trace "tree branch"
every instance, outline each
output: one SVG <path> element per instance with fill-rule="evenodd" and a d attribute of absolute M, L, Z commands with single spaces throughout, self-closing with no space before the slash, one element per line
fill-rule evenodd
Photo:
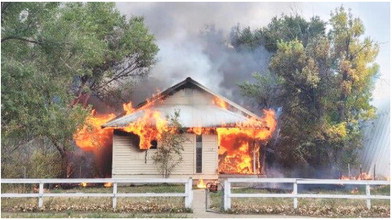
<path fill-rule="evenodd" d="M 17 40 L 27 42 L 36 44 L 41 45 L 41 42 L 34 40 L 32 40 L 28 39 L 15 36 L 8 36 L 10 37 L 6 37 L 1 39 L 1 43 L 2 43 L 8 40 Z"/>

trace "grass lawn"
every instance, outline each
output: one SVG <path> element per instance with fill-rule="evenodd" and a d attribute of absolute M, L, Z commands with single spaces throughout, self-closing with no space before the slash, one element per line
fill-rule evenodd
<path fill-rule="evenodd" d="M 32 217 L 36 218 L 47 217 L 104 217 L 108 218 L 113 217 L 182 217 L 192 210 L 184 208 L 184 198 L 178 197 L 150 197 L 144 198 L 140 197 L 120 198 L 117 199 L 117 210 L 112 210 L 112 198 L 108 197 L 53 197 L 44 197 L 44 208 L 38 208 L 37 198 L 5 198 L 1 199 L 2 203 L 1 205 L 2 217 Z M 130 192 L 137 193 L 142 193 L 146 192 L 155 193 L 184 192 L 184 185 L 172 185 L 163 184 L 159 185 L 127 186 L 118 186 L 118 193 Z M 73 193 L 77 192 L 92 193 L 111 193 L 113 189 L 111 187 L 107 188 L 101 187 L 76 187 L 69 189 L 45 189 L 45 193 Z M 20 185 L 15 187 L 2 188 L 3 192 L 19 192 L 34 193 L 33 187 L 23 187 Z"/>
<path fill-rule="evenodd" d="M 293 207 L 293 198 L 232 198 L 232 209 L 227 212 L 232 213 L 244 213 L 275 214 L 298 215 L 312 216 L 333 217 L 390 217 L 390 200 L 371 200 L 372 209 L 368 210 L 366 207 L 366 200 L 352 199 L 298 199 L 298 208 L 296 211 Z M 353 191 L 354 188 L 345 189 L 323 190 L 299 190 L 299 193 L 306 194 L 316 193 L 319 194 L 365 194 L 365 190 L 364 187 Z M 264 189 L 244 188 L 235 188 L 231 190 L 234 193 L 290 193 L 291 189 L 285 192 L 272 192 Z M 222 195 L 221 191 L 217 193 L 211 193 L 211 204 L 210 208 L 217 211 L 221 209 Z M 385 186 L 383 187 L 376 187 L 372 188 L 371 193 L 373 195 L 390 195 L 390 186 Z"/>

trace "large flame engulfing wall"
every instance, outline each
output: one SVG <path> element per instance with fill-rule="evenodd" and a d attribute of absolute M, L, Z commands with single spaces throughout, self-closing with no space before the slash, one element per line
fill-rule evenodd
<path fill-rule="evenodd" d="M 219 173 L 240 174 L 249 174 L 260 173 L 260 146 L 268 140 L 272 135 L 276 127 L 275 111 L 271 110 L 263 110 L 263 116 L 261 119 L 257 118 L 251 118 L 246 122 L 228 126 L 224 125 L 212 128 L 188 128 L 186 132 L 198 134 L 216 134 L 218 137 L 219 151 Z M 94 112 L 86 119 L 85 125 L 74 134 L 74 139 L 77 145 L 82 149 L 86 151 L 105 146 L 109 146 L 107 142 L 112 140 L 113 128 L 101 128 L 101 126 L 116 116 L 113 114 L 99 115 Z M 145 114 L 137 120 L 121 130 L 138 135 L 140 139 L 140 149 L 149 149 L 151 140 L 159 140 L 163 132 L 172 131 L 168 124 L 166 117 L 157 111 L 149 110 L 148 104 L 143 107 Z M 221 108 L 228 109 L 228 103 L 216 97 L 215 97 L 212 102 Z M 123 104 L 124 114 L 131 114 L 134 110 L 131 103 Z"/>
<path fill-rule="evenodd" d="M 95 110 L 92 110 L 91 114 L 87 118 L 85 122 L 83 127 L 76 132 L 73 137 L 77 146 L 86 151 L 91 151 L 98 148 L 102 146 L 108 146 L 112 144 L 112 129 L 101 129 L 101 125 L 114 118 L 115 118 L 115 114 L 97 114 Z"/>
<path fill-rule="evenodd" d="M 241 124 L 233 128 L 216 128 L 219 146 L 219 173 L 227 173 L 256 174 L 260 173 L 260 145 L 271 137 L 276 127 L 275 111 L 271 110 L 263 110 L 264 114 L 262 120 L 250 119 L 247 123 Z"/>

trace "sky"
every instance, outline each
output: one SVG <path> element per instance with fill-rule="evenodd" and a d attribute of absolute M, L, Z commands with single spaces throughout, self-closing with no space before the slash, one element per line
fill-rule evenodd
<path fill-rule="evenodd" d="M 358 17 L 363 21 L 365 28 L 365 34 L 379 44 L 380 50 L 376 61 L 380 66 L 380 74 L 377 80 L 373 96 L 376 100 L 389 99 L 390 71 L 390 4 L 386 2 L 377 3 L 363 2 L 346 2 L 342 3 L 326 2 L 322 3 L 310 2 L 301 3 L 297 2 L 287 3 L 281 2 L 241 3 L 215 3 L 203 2 L 201 3 L 117 3 L 117 7 L 121 13 L 127 16 L 143 16 L 146 24 L 150 30 L 156 37 L 157 43 L 160 50 L 157 57 L 158 61 L 147 81 L 140 84 L 144 91 L 138 94 L 141 100 L 155 92 L 157 88 L 162 90 L 190 76 L 213 90 L 229 98 L 242 104 L 237 84 L 245 80 L 250 80 L 253 72 L 265 70 L 269 56 L 267 51 L 260 50 L 253 53 L 245 53 L 239 54 L 226 48 L 221 47 L 222 42 L 227 42 L 231 28 L 236 25 L 243 27 L 248 26 L 252 29 L 260 28 L 268 24 L 273 16 L 297 13 L 307 18 L 317 15 L 326 21 L 329 19 L 331 11 L 342 5 L 346 8 L 350 8 L 354 17 Z M 215 31 L 203 35 L 206 26 Z"/>

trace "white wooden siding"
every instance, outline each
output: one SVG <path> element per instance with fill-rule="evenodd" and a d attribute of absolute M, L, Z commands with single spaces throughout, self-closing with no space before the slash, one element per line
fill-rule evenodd
<path fill-rule="evenodd" d="M 122 136 L 114 134 L 113 139 L 113 154 L 112 177 L 115 178 L 128 178 L 134 176 L 146 175 L 150 177 L 160 177 L 159 173 L 151 157 L 156 150 L 152 149 L 145 151 L 139 150 L 138 146 L 133 146 L 132 144 L 131 137 L 127 136 Z M 172 176 L 186 176 L 191 177 L 207 175 L 213 179 L 217 174 L 218 162 L 217 139 L 217 135 L 203 135 L 202 166 L 202 173 L 196 174 L 195 169 L 196 169 L 195 162 L 195 134 L 185 134 L 187 140 L 184 144 L 183 161 L 172 171 Z M 158 142 L 158 148 L 160 145 L 159 140 Z"/>
<path fill-rule="evenodd" d="M 112 176 L 114 177 L 117 175 L 126 175 L 130 174 L 132 175 L 159 174 L 156 167 L 153 163 L 151 157 L 156 150 L 152 149 L 145 151 L 141 151 L 138 146 L 132 146 L 131 137 L 126 136 L 114 135 L 113 138 L 113 159 Z M 184 145 L 184 149 L 183 156 L 184 160 L 175 170 L 174 168 L 173 174 L 192 174 L 193 168 L 193 142 L 187 141 Z M 189 138 L 190 134 L 186 134 L 187 138 Z M 159 146 L 159 140 L 158 142 L 158 148 Z"/>
<path fill-rule="evenodd" d="M 218 150 L 217 135 L 202 135 L 202 173 L 205 174 L 215 174 L 217 173 L 218 165 Z"/>
<path fill-rule="evenodd" d="M 148 108 L 152 110 L 161 112 L 162 116 L 171 115 L 176 111 L 180 110 L 179 122 L 185 127 L 215 127 L 223 123 L 228 125 L 245 122 L 249 119 L 243 113 L 236 108 L 224 109 L 213 103 L 214 95 L 202 89 L 196 89 L 184 88 L 158 101 L 153 102 Z M 139 109 L 131 114 L 112 120 L 104 125 L 106 127 L 115 127 L 117 128 L 126 126 L 142 117 L 146 112 L 146 110 Z M 147 123 L 151 124 L 155 124 L 155 120 L 148 120 Z"/>
<path fill-rule="evenodd" d="M 159 175 L 158 171 L 151 158 L 156 150 L 153 149 L 145 151 L 141 151 L 138 146 L 132 146 L 131 138 L 114 134 L 113 139 L 113 156 L 112 177 L 114 178 L 119 177 L 126 178 L 139 175 L 148 175 L 151 177 L 157 177 L 154 175 Z M 184 142 L 183 161 L 172 171 L 172 176 L 185 175 L 194 177 L 196 176 L 200 177 L 200 175 L 217 176 L 218 162 L 218 150 L 217 135 L 203 135 L 202 164 L 202 173 L 196 173 L 196 155 L 195 151 L 196 147 L 196 138 L 195 134 L 185 134 L 188 141 Z M 207 106 L 215 106 L 212 101 L 213 97 L 211 94 L 198 90 L 186 88 L 178 91 L 174 94 L 168 97 L 157 105 L 162 106 L 200 106 L 200 108 L 192 108 L 191 114 L 184 115 L 186 112 L 179 114 L 184 118 L 194 122 L 195 127 L 203 120 L 202 116 L 208 117 L 216 121 L 215 115 L 206 115 L 203 110 Z M 158 148 L 160 145 L 159 140 L 158 142 Z"/>
<path fill-rule="evenodd" d="M 212 101 L 214 97 L 210 94 L 202 91 L 188 88 L 186 88 L 176 92 L 176 93 L 172 95 L 167 97 L 166 97 L 165 101 L 158 104 L 160 105 L 210 105 L 214 105 Z"/>

